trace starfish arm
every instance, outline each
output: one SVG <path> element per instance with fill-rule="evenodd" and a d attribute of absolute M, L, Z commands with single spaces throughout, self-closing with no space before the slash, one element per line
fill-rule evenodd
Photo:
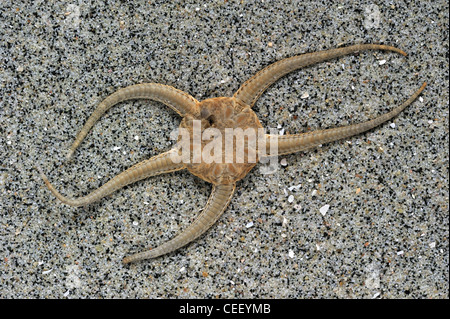
<path fill-rule="evenodd" d="M 307 133 L 280 136 L 266 134 L 266 154 L 273 155 L 269 153 L 271 143 L 277 143 L 278 147 L 276 148 L 278 151 L 277 155 L 289 154 L 315 147 L 322 144 L 353 136 L 365 132 L 391 119 L 397 115 L 415 100 L 424 89 L 427 83 L 423 83 L 423 85 L 405 102 L 391 111 L 380 116 L 372 120 L 357 124 L 335 128 L 315 131 Z"/>
<path fill-rule="evenodd" d="M 195 116 L 199 114 L 198 101 L 187 93 L 169 86 L 155 83 L 143 83 L 120 89 L 103 100 L 88 119 L 71 146 L 66 158 L 70 159 L 76 149 L 81 143 L 90 130 L 100 117 L 110 108 L 116 104 L 127 100 L 138 99 L 149 99 L 161 102 L 165 104 L 182 116 L 189 114 Z"/>
<path fill-rule="evenodd" d="M 261 70 L 243 84 L 234 95 L 234 97 L 240 100 L 251 107 L 252 107 L 261 94 L 273 83 L 285 75 L 295 70 L 321 62 L 359 51 L 366 50 L 384 50 L 396 52 L 406 56 L 406 52 L 394 47 L 385 45 L 369 44 L 359 44 L 361 45 L 356 45 L 311 53 L 304 54 L 284 59 L 274 63 Z"/>
<path fill-rule="evenodd" d="M 174 148 L 173 150 L 166 152 L 139 163 L 114 177 L 105 184 L 84 197 L 74 199 L 68 198 L 60 194 L 50 182 L 39 166 L 37 168 L 46 185 L 55 196 L 64 203 L 75 207 L 87 205 L 99 200 L 104 197 L 125 186 L 134 182 L 144 179 L 148 177 L 179 170 L 184 168 L 184 163 L 175 163 L 172 159 L 173 152 L 177 152 Z"/>
<path fill-rule="evenodd" d="M 205 232 L 215 223 L 225 210 L 231 199 L 235 189 L 235 184 L 220 184 L 218 185 L 214 185 L 213 190 L 207 203 L 204 209 L 191 225 L 186 228 L 182 233 L 172 239 L 153 249 L 128 256 L 123 259 L 124 264 L 157 257 L 171 252 L 191 242 L 200 236 Z"/>

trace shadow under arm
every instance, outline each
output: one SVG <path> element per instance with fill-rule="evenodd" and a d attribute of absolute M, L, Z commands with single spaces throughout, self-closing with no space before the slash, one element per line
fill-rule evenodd
<path fill-rule="evenodd" d="M 101 199 L 119 189 L 127 185 L 146 178 L 157 175 L 184 169 L 184 163 L 174 163 L 171 158 L 173 153 L 177 150 L 171 150 L 141 162 L 133 166 L 114 177 L 105 184 L 84 197 L 76 198 L 74 199 L 66 197 L 59 193 L 53 185 L 49 181 L 47 177 L 38 165 L 37 168 L 46 185 L 55 196 L 65 204 L 76 207 L 90 204 Z"/>
<path fill-rule="evenodd" d="M 188 94 L 171 86 L 154 83 L 143 83 L 123 88 L 112 94 L 103 100 L 88 119 L 78 134 L 75 140 L 68 151 L 67 158 L 70 159 L 78 146 L 79 146 L 90 130 L 93 126 L 104 113 L 116 104 L 127 100 L 140 99 L 149 99 L 164 103 L 180 115 L 184 117 L 187 113 L 195 116 L 199 114 L 198 101 Z"/>
<path fill-rule="evenodd" d="M 405 102 L 391 111 L 380 116 L 372 120 L 360 123 L 341 127 L 315 131 L 307 133 L 296 134 L 279 136 L 280 135 L 266 135 L 266 154 L 269 154 L 270 147 L 270 143 L 277 139 L 276 143 L 278 143 L 278 155 L 290 154 L 312 148 L 319 145 L 349 137 L 365 132 L 391 119 L 396 116 L 415 100 L 424 89 L 427 83 L 423 83 L 423 85 Z"/>
<path fill-rule="evenodd" d="M 181 233 L 172 239 L 153 249 L 134 254 L 123 259 L 124 264 L 157 257 L 171 252 L 193 241 L 209 229 L 218 219 L 222 215 L 229 203 L 235 190 L 235 184 L 220 184 L 213 186 L 213 190 L 205 207 L 203 210 L 190 226 L 189 226 Z"/>
<path fill-rule="evenodd" d="M 234 97 L 240 100 L 251 107 L 252 107 L 261 94 L 272 84 L 285 75 L 295 70 L 311 65 L 349 54 L 359 51 L 368 50 L 383 50 L 396 52 L 406 56 L 407 54 L 403 51 L 397 48 L 391 46 L 374 44 L 360 44 L 339 48 L 304 54 L 284 59 L 274 63 L 261 70 L 243 84 L 234 95 Z"/>

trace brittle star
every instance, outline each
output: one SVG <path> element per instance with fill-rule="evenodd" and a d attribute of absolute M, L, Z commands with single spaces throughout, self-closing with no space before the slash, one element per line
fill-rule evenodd
<path fill-rule="evenodd" d="M 284 59 L 274 63 L 261 70 L 243 84 L 232 97 L 220 97 L 207 99 L 200 102 L 188 94 L 170 86 L 153 83 L 137 84 L 118 90 L 101 102 L 78 134 L 67 155 L 70 158 L 97 120 L 112 106 L 123 101 L 135 99 L 149 99 L 159 101 L 170 107 L 182 117 L 180 128 L 188 130 L 193 141 L 193 121 L 201 121 L 201 131 L 214 127 L 222 132 L 227 128 L 247 128 L 260 129 L 262 126 L 252 108 L 259 97 L 271 84 L 290 72 L 307 66 L 363 50 L 380 50 L 393 51 L 406 56 L 405 52 L 392 46 L 373 44 L 361 44 L 351 46 L 304 54 Z M 53 186 L 39 167 L 40 174 L 46 185 L 59 200 L 71 206 L 84 206 L 96 201 L 129 184 L 151 176 L 186 169 L 196 176 L 214 185 L 212 192 L 203 210 L 189 226 L 177 236 L 155 248 L 128 256 L 123 259 L 124 264 L 157 257 L 172 252 L 196 239 L 211 227 L 223 213 L 230 202 L 237 182 L 246 176 L 257 163 L 228 162 L 198 163 L 173 161 L 173 156 L 180 149 L 174 148 L 166 152 L 139 163 L 119 174 L 102 186 L 83 197 L 71 199 L 60 194 Z M 278 155 L 288 154 L 306 150 L 322 144 L 350 137 L 367 131 L 393 118 L 413 102 L 424 89 L 427 83 L 425 83 L 406 101 L 389 112 L 362 123 L 299 134 L 286 135 L 266 134 L 266 149 L 276 142 Z M 202 141 L 201 148 L 205 146 Z"/>

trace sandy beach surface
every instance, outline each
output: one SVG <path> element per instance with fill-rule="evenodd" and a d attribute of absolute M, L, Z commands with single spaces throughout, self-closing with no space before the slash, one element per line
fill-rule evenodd
<path fill-rule="evenodd" d="M 145 1 L 129 4 L 115 1 L 91 3 L 83 1 L 0 1 L 0 298 L 436 298 L 448 298 L 449 280 L 449 123 L 448 2 L 444 1 L 422 1 L 407 6 L 393 2 L 265 1 Z M 271 63 L 290 56 L 359 43 L 381 43 L 395 46 L 409 53 L 407 57 L 392 52 L 364 51 L 293 72 L 271 86 L 253 107 L 264 127 L 277 129 L 280 134 L 292 134 L 365 121 L 390 110 L 405 100 L 425 81 L 429 84 L 421 96 L 396 118 L 364 134 L 296 154 L 279 157 L 275 172 L 265 175 L 257 166 L 239 183 L 231 203 L 219 221 L 200 238 L 178 251 L 155 259 L 123 267 L 121 260 L 126 255 L 156 246 L 180 233 L 204 207 L 212 186 L 185 171 L 150 178 L 128 186 L 94 204 L 76 209 L 60 203 L 47 189 L 34 167 L 39 164 L 60 192 L 70 197 L 84 196 L 130 166 L 173 147 L 170 134 L 180 124 L 180 116 L 161 103 L 144 100 L 122 103 L 109 110 L 98 122 L 69 162 L 64 161 L 67 150 L 89 115 L 103 99 L 120 88 L 139 83 L 154 82 L 173 86 L 199 99 L 232 95 L 246 79 Z"/>

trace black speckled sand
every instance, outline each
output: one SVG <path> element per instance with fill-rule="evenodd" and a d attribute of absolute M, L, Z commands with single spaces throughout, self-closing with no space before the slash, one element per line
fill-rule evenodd
<path fill-rule="evenodd" d="M 258 298 L 448 298 L 449 257 L 448 214 L 449 121 L 448 2 L 427 1 L 415 6 L 360 4 L 338 4 L 283 1 L 219 1 L 209 4 L 187 1 L 129 6 L 120 3 L 105 5 L 55 3 L 37 4 L 1 1 L 0 12 L 0 298 L 164 298 L 211 297 Z M 240 183 L 228 209 L 215 226 L 197 241 L 167 256 L 124 267 L 120 260 L 130 253 L 153 247 L 175 236 L 191 222 L 205 204 L 211 189 L 210 185 L 184 171 L 153 177 L 129 186 L 88 207 L 72 208 L 60 203 L 47 189 L 34 168 L 37 162 L 60 191 L 67 196 L 84 195 L 135 163 L 169 149 L 174 143 L 169 134 L 179 125 L 180 117 L 160 103 L 145 101 L 126 102 L 112 108 L 95 126 L 69 162 L 65 161 L 66 152 L 80 128 L 101 100 L 121 87 L 146 82 L 164 83 L 187 92 L 199 100 L 219 96 L 230 96 L 246 79 L 269 64 L 285 57 L 357 43 L 385 43 L 407 51 L 408 57 L 381 51 L 362 52 L 293 72 L 276 83 L 261 96 L 254 108 L 264 127 L 275 128 L 281 133 L 294 133 L 364 121 L 394 108 L 425 81 L 429 84 L 419 99 L 393 120 L 365 134 L 299 154 L 281 157 L 275 174 L 262 174 L 258 166 Z"/>

